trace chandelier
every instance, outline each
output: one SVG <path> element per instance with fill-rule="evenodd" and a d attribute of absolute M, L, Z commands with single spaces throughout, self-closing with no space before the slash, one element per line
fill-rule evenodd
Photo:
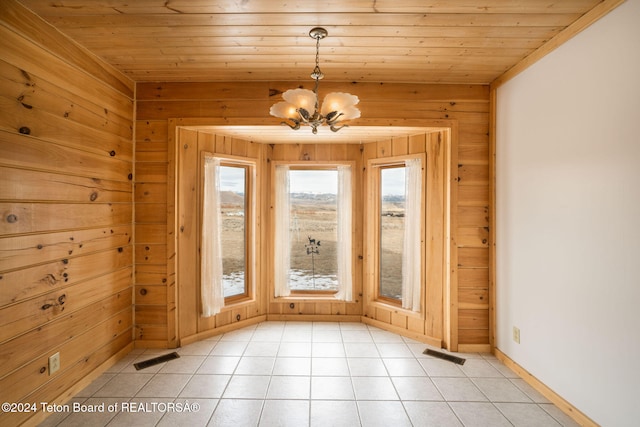
<path fill-rule="evenodd" d="M 333 92 L 326 95 L 320 108 L 318 101 L 318 90 L 319 82 L 324 76 L 319 66 L 319 41 L 329 35 L 324 28 L 316 27 L 309 32 L 309 37 L 316 39 L 316 50 L 315 67 L 310 76 L 315 80 L 315 86 L 313 91 L 308 89 L 292 89 L 285 91 L 282 95 L 284 102 L 278 102 L 270 108 L 270 115 L 288 120 L 280 123 L 288 126 L 294 130 L 298 130 L 302 124 L 310 126 L 313 134 L 317 134 L 317 128 L 324 124 L 328 125 L 332 131 L 336 132 L 347 125 L 342 122 L 360 117 L 360 110 L 354 106 L 360 101 L 357 96 L 341 92 Z"/>

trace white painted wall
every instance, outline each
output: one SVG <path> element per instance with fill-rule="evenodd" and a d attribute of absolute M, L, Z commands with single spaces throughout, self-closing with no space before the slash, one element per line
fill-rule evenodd
<path fill-rule="evenodd" d="M 602 426 L 638 426 L 640 417 L 640 0 L 629 0 L 497 90 L 497 213 L 497 348 Z M 521 328 L 521 344 L 512 341 L 513 325 Z"/>

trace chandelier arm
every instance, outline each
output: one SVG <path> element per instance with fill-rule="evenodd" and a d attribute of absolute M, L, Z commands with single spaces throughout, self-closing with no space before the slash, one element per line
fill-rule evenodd
<path fill-rule="evenodd" d="M 292 130 L 296 130 L 300 129 L 300 122 L 292 119 L 292 120 L 294 123 L 294 125 L 293 125 L 286 121 L 282 121 L 281 124 L 281 125 L 285 125 L 290 127 Z"/>
<path fill-rule="evenodd" d="M 349 126 L 345 124 L 341 126 L 338 126 L 340 127 L 334 125 L 330 125 L 330 130 L 333 132 L 337 132 L 343 128 L 348 127 L 350 127 Z"/>
<path fill-rule="evenodd" d="M 326 123 L 329 125 L 333 125 L 339 122 L 340 121 L 340 117 L 344 115 L 343 114 L 342 112 L 335 114 L 335 116 L 331 116 L 331 114 L 327 115 L 327 117 Z M 330 117 L 332 118 L 329 119 L 328 117 Z"/>

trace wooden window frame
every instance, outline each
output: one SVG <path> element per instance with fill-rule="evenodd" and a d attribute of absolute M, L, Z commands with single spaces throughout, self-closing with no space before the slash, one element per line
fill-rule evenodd
<path fill-rule="evenodd" d="M 367 183 L 369 193 L 367 199 L 365 208 L 368 212 L 365 219 L 370 230 L 375 230 L 375 235 L 370 236 L 369 242 L 374 246 L 368 249 L 373 256 L 373 267 L 368 268 L 367 274 L 371 281 L 368 285 L 372 291 L 373 302 L 389 306 L 396 310 L 401 310 L 412 316 L 423 317 L 424 308 L 419 312 L 415 312 L 402 308 L 402 300 L 380 295 L 380 264 L 381 252 L 380 231 L 381 223 L 380 219 L 381 213 L 381 170 L 396 167 L 404 167 L 406 160 L 421 158 L 423 167 L 422 180 L 421 215 L 426 216 L 426 157 L 424 153 L 406 155 L 383 158 L 370 159 L 367 163 L 368 176 Z M 425 293 L 425 284 L 424 279 L 426 272 L 426 266 L 423 261 L 421 265 L 421 293 Z M 422 244 L 422 259 L 424 260 L 425 223 L 423 219 L 421 228 Z"/>
<path fill-rule="evenodd" d="M 236 304 L 243 303 L 254 299 L 255 293 L 255 289 L 254 266 L 257 256 L 255 252 L 255 235 L 256 229 L 254 208 L 259 209 L 255 206 L 256 198 L 255 189 L 256 169 L 256 162 L 251 159 L 228 155 L 224 155 L 208 152 L 203 152 L 201 157 L 212 157 L 220 160 L 220 166 L 242 168 L 245 172 L 245 202 L 244 213 L 245 229 L 244 236 L 245 240 L 244 249 L 245 262 L 244 275 L 244 292 L 233 296 L 225 297 L 225 301 L 223 311 Z M 202 212 L 202 205 L 199 210 Z"/>
<path fill-rule="evenodd" d="M 272 161 L 272 177 L 277 166 L 288 166 L 290 170 L 328 170 L 337 171 L 339 166 L 347 166 L 351 167 L 352 175 L 356 173 L 356 161 L 307 161 L 301 162 L 293 161 L 279 160 L 277 161 Z M 270 292 L 272 301 L 285 299 L 289 298 L 294 299 L 315 299 L 324 298 L 332 300 L 334 296 L 339 290 L 313 290 L 309 289 L 299 290 L 291 290 L 289 297 L 281 297 L 275 298 L 272 288 Z M 356 203 L 354 183 L 352 178 L 351 196 L 353 214 L 356 210 Z M 352 275 L 355 275 L 355 267 L 353 247 L 352 245 L 351 261 L 352 263 Z M 272 187 L 272 199 L 275 199 L 275 193 L 277 189 Z M 352 230 L 355 225 L 355 215 L 352 215 Z M 275 230 L 274 224 L 272 219 L 272 230 Z M 355 283 L 355 277 L 352 277 L 352 283 Z M 271 265 L 273 265 L 274 259 L 272 259 Z M 274 231 L 274 239 L 276 237 Z"/>

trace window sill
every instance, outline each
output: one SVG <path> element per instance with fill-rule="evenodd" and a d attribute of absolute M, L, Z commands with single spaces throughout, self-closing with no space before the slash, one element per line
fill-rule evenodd
<path fill-rule="evenodd" d="M 257 303 L 255 299 L 251 297 L 246 297 L 244 298 L 233 299 L 229 301 L 230 302 L 225 301 L 225 305 L 221 308 L 221 312 L 229 311 L 243 306 L 252 304 Z"/>
<path fill-rule="evenodd" d="M 369 305 L 373 307 L 376 307 L 391 311 L 395 313 L 399 313 L 409 317 L 420 319 L 424 319 L 424 315 L 422 311 L 418 312 L 403 308 L 399 305 L 397 305 L 379 300 L 375 300 L 377 301 L 372 301 Z"/>
<path fill-rule="evenodd" d="M 298 302 L 321 302 L 344 303 L 356 303 L 356 301 L 344 301 L 336 298 L 331 294 L 315 294 L 317 295 L 309 294 L 304 295 L 300 294 L 301 295 L 292 295 L 284 297 L 272 297 L 270 302 L 275 303 Z"/>

